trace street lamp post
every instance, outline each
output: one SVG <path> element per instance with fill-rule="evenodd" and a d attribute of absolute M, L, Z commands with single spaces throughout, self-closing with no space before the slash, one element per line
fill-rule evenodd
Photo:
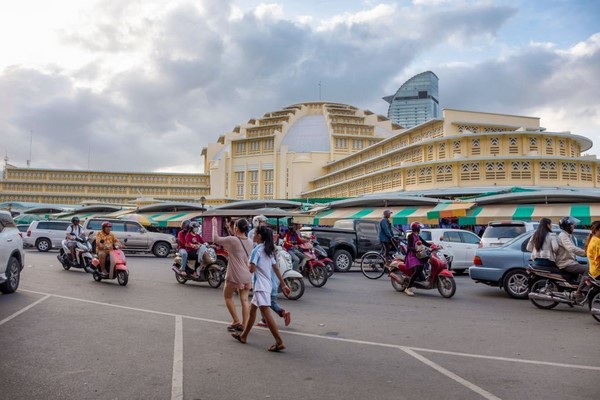
<path fill-rule="evenodd" d="M 200 199 L 202 209 L 201 207 L 201 214 L 203 214 L 204 210 L 205 203 L 206 201 L 206 197 L 204 196 L 203 195 Z"/>

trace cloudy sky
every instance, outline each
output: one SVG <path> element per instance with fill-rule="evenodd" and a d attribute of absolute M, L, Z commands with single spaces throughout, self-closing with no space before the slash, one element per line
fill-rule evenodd
<path fill-rule="evenodd" d="M 245 0 L 21 0 L 0 3 L 0 150 L 14 165 L 25 166 L 31 152 L 32 167 L 142 171 L 202 172 L 201 148 L 238 124 L 294 103 L 319 100 L 318 81 L 322 82 L 322 100 L 346 103 L 387 115 L 387 104 L 380 98 L 394 93 L 403 82 L 421 71 L 432 70 L 439 76 L 441 107 L 537 116 L 542 118 L 542 125 L 553 131 L 569 130 L 588 137 L 597 143 L 591 151 L 600 155 L 600 2 L 593 0 L 524 0 L 520 1 L 450 0 L 375 1 L 367 0 L 277 0 L 264 2 Z"/>

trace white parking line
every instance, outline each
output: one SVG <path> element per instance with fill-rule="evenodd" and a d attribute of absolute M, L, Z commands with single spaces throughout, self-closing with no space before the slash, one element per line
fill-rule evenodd
<path fill-rule="evenodd" d="M 0 326 L 16 317 L 21 314 L 30 309 L 36 305 L 42 302 L 51 296 L 50 294 L 46 294 L 45 296 L 39 299 L 33 303 L 23 308 L 15 313 L 4 319 L 0 321 Z"/>
<path fill-rule="evenodd" d="M 403 348 L 402 350 L 413 357 L 418 360 L 439 372 L 451 379 L 473 391 L 477 393 L 483 397 L 488 400 L 501 400 L 501 399 L 480 387 L 476 385 L 471 382 L 466 380 L 428 359 L 408 348 Z"/>
<path fill-rule="evenodd" d="M 172 389 L 171 400 L 179 400 L 183 399 L 183 339 L 182 316 L 178 315 L 175 318 L 175 328 L 174 351 L 173 365 L 172 384 Z"/>
<path fill-rule="evenodd" d="M 407 350 L 411 350 L 415 352 L 425 352 L 443 354 L 462 357 L 476 358 L 488 360 L 548 366 L 579 369 L 595 371 L 600 371 L 600 366 L 594 366 L 560 363 L 522 359 L 474 354 L 422 348 L 404 346 L 392 344 L 353 339 L 334 337 L 308 333 L 287 331 L 280 328 L 280 332 L 290 335 L 315 338 L 323 340 L 328 340 L 372 346 L 398 349 L 403 351 Z M 180 316 L 187 319 L 223 325 L 228 325 L 229 322 L 165 312 L 118 305 L 83 299 L 59 295 L 24 289 L 20 289 L 20 291 L 87 303 L 123 309 L 173 317 Z M 255 327 L 254 329 L 267 329 L 265 328 Z"/>

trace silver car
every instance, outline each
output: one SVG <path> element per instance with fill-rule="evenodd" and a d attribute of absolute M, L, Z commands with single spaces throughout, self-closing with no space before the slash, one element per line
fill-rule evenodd
<path fill-rule="evenodd" d="M 24 265 L 24 256 L 22 239 L 9 211 L 0 211 L 0 292 L 6 294 L 16 292 L 20 281 L 20 275 Z"/>
<path fill-rule="evenodd" d="M 24 244 L 28 247 L 36 247 L 39 252 L 46 252 L 52 249 L 60 249 L 62 241 L 66 238 L 67 228 L 72 224 L 68 221 L 50 220 L 40 220 L 38 221 L 33 221 L 29 226 L 26 233 L 23 237 Z"/>

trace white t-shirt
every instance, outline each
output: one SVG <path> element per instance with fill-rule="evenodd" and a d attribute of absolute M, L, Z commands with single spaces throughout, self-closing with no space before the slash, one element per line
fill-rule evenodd
<path fill-rule="evenodd" d="M 69 235 L 74 235 L 78 237 L 82 235 L 84 231 L 81 225 L 77 225 L 77 227 L 76 227 L 73 225 L 69 225 L 66 230 L 68 240 L 73 240 Z"/>
<path fill-rule="evenodd" d="M 275 260 L 272 256 L 267 255 L 264 250 L 264 244 L 258 244 L 252 251 L 250 258 L 250 263 L 256 265 L 255 273 L 255 280 L 254 291 L 258 291 L 270 293 L 272 289 L 271 278 L 272 270 Z"/>

